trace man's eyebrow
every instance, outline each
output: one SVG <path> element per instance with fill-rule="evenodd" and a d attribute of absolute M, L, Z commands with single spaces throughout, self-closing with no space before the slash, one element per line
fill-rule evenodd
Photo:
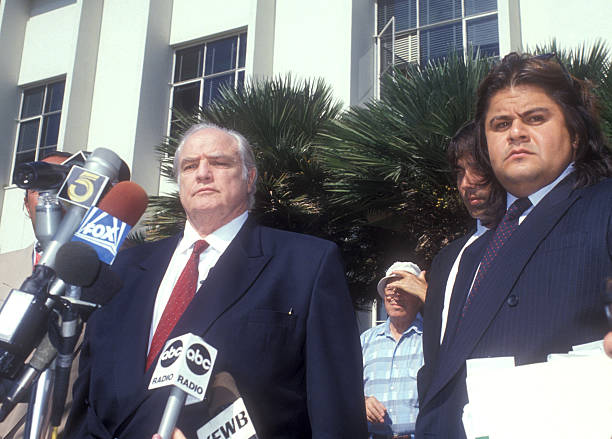
<path fill-rule="evenodd" d="M 180 164 L 181 166 L 187 163 L 191 163 L 200 161 L 199 157 L 186 157 L 182 159 L 181 158 Z"/>
<path fill-rule="evenodd" d="M 537 107 L 530 109 L 520 114 L 520 117 L 523 118 L 530 115 L 534 113 L 545 113 L 549 114 L 551 112 L 549 108 L 545 107 Z"/>
<path fill-rule="evenodd" d="M 504 121 L 511 120 L 512 118 L 511 116 L 505 115 L 500 115 L 492 117 L 489 121 L 487 125 L 491 126 L 497 121 Z"/>
<path fill-rule="evenodd" d="M 548 114 L 552 111 L 547 107 L 536 107 L 528 109 L 524 112 L 519 114 L 519 118 L 524 118 L 534 113 L 544 113 Z M 511 120 L 513 116 L 503 114 L 502 115 L 498 115 L 491 118 L 488 123 L 489 126 L 492 126 L 494 122 L 499 121 L 504 121 Z"/>

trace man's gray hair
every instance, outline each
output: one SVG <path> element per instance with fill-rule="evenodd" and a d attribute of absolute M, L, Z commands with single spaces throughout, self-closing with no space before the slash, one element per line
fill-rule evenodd
<path fill-rule="evenodd" d="M 258 175 L 254 153 L 252 147 L 245 137 L 236 131 L 218 126 L 218 125 L 210 123 L 200 123 L 190 127 L 183 135 L 176 150 L 173 163 L 173 170 L 175 178 L 179 183 L 180 173 L 180 165 L 179 158 L 186 140 L 193 134 L 204 129 L 217 129 L 231 136 L 236 140 L 241 161 L 242 169 L 242 177 L 245 182 L 248 178 L 249 170 L 253 169 L 255 173 L 253 182 L 253 186 L 249 194 L 248 203 L 249 210 L 254 206 L 255 200 L 256 184 Z"/>

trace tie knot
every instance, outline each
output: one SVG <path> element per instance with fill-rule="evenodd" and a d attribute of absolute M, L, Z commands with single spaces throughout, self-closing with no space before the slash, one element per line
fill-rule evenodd
<path fill-rule="evenodd" d="M 525 198 L 520 198 L 514 201 L 512 205 L 508 209 L 506 215 L 508 219 L 515 219 L 519 217 L 523 212 L 529 208 L 532 204 L 528 197 L 523 197 Z"/>
<path fill-rule="evenodd" d="M 210 245 L 204 240 L 199 240 L 195 242 L 193 249 L 192 255 L 200 256 L 199 255 Z"/>

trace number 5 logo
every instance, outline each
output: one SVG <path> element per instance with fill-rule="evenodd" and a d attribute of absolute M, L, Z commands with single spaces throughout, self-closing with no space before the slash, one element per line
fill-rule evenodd
<path fill-rule="evenodd" d="M 88 171 L 84 171 L 74 182 L 75 183 L 69 185 L 68 190 L 68 195 L 70 199 L 78 203 L 82 203 L 88 200 L 93 194 L 95 189 L 94 184 L 101 176 Z"/>
<path fill-rule="evenodd" d="M 107 176 L 97 174 L 79 166 L 73 166 L 64 183 L 60 189 L 58 194 L 58 198 L 67 202 L 78 205 L 87 209 L 96 204 L 109 179 Z"/>

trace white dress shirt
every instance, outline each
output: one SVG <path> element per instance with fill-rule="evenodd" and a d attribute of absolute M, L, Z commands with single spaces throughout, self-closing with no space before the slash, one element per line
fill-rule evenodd
<path fill-rule="evenodd" d="M 149 338 L 148 350 L 150 348 L 152 339 L 176 283 L 192 253 L 195 242 L 202 239 L 188 220 L 185 225 L 184 233 L 176 248 L 157 292 Z M 246 211 L 239 216 L 208 235 L 204 238 L 210 246 L 200 254 L 198 269 L 198 287 L 206 279 L 209 272 L 213 267 L 235 237 L 248 218 L 248 212 Z"/>
<path fill-rule="evenodd" d="M 568 166 L 553 182 L 530 195 L 528 197 L 532 204 L 532 206 L 523 212 L 523 213 L 519 218 L 519 225 L 523 222 L 526 217 L 545 196 L 558 184 L 569 174 L 574 171 L 574 165 L 572 161 Z M 507 192 L 507 210 L 513 202 L 518 198 L 513 195 Z"/>
<path fill-rule="evenodd" d="M 489 230 L 489 229 L 482 225 L 481 221 L 477 219 L 477 228 L 475 232 L 467 241 L 464 245 L 456 258 L 450 271 L 446 285 L 444 299 L 444 305 L 442 313 L 440 343 L 441 344 L 443 340 L 447 323 L 449 309 L 451 297 L 458 271 L 459 266 L 463 252 L 467 247 Z"/>

